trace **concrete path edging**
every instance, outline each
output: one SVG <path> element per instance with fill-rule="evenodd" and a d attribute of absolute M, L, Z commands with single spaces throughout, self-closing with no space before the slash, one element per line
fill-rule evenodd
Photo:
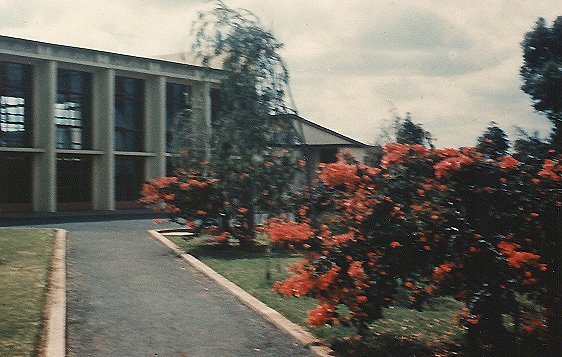
<path fill-rule="evenodd" d="M 50 271 L 45 304 L 44 323 L 41 340 L 42 344 L 39 355 L 43 357 L 64 357 L 66 346 L 65 336 L 66 322 L 66 245 L 67 231 L 63 229 L 56 229 L 54 238 Z"/>
<path fill-rule="evenodd" d="M 165 237 L 156 230 L 148 230 L 150 236 L 171 250 L 186 263 L 212 280 L 227 291 L 233 295 L 244 304 L 249 307 L 269 322 L 292 337 L 300 343 L 308 347 L 313 354 L 318 357 L 329 357 L 335 354 L 329 347 L 322 345 L 320 341 L 309 332 L 302 327 L 292 322 L 275 310 L 266 305 L 209 267 L 193 256 L 184 252 L 180 247 Z"/>

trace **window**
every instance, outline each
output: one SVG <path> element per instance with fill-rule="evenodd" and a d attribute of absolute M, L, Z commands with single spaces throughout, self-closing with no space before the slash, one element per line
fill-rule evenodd
<path fill-rule="evenodd" d="M 55 121 L 57 130 L 56 134 L 57 138 L 57 148 L 64 149 L 91 149 L 91 76 L 89 73 L 64 69 L 59 69 L 57 76 L 57 97 L 55 107 Z"/>
<path fill-rule="evenodd" d="M 116 201 L 134 201 L 140 199 L 140 193 L 144 179 L 144 163 L 142 158 L 125 158 L 119 157 L 115 159 L 115 195 Z"/>
<path fill-rule="evenodd" d="M 0 211 L 11 211 L 32 210 L 31 204 L 32 200 L 31 194 L 32 192 L 32 173 L 31 157 L 25 155 L 11 154 L 0 154 Z"/>
<path fill-rule="evenodd" d="M 222 94 L 220 90 L 218 89 L 213 88 L 210 90 L 211 104 L 211 120 L 213 124 L 217 121 L 220 114 L 222 110 L 223 105 Z"/>
<path fill-rule="evenodd" d="M 125 77 L 115 77 L 115 149 L 119 151 L 143 151 L 144 112 L 144 81 L 140 79 L 129 78 Z"/>
<path fill-rule="evenodd" d="M 178 120 L 188 107 L 188 101 L 190 97 L 190 87 L 181 84 L 171 83 L 167 83 L 166 88 L 166 152 L 173 152 L 173 144 L 174 134 L 178 127 Z"/>
<path fill-rule="evenodd" d="M 11 147 L 28 147 L 32 145 L 31 114 L 31 67 L 27 65 L 8 62 L 0 62 L 0 146 Z"/>
<path fill-rule="evenodd" d="M 92 178 L 92 169 L 91 160 L 88 158 L 63 155 L 57 158 L 57 204 L 59 210 L 68 210 L 91 209 L 92 191 L 91 176 Z"/>
<path fill-rule="evenodd" d="M 319 162 L 322 163 L 330 163 L 337 162 L 337 158 L 338 150 L 337 148 L 324 148 L 320 150 L 319 157 Z"/>

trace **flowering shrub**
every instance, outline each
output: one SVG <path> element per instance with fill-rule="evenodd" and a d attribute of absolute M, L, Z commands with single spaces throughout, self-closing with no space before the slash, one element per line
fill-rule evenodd
<path fill-rule="evenodd" d="M 318 186 L 303 194 L 311 201 L 298 211 L 297 222 L 275 219 L 269 225 L 266 232 L 272 240 L 302 249 L 305 258 L 289 279 L 277 283 L 274 288 L 282 294 L 296 296 L 309 295 L 319 300 L 317 308 L 309 312 L 308 321 L 314 325 L 342 323 L 356 326 L 360 335 L 366 334 L 370 322 L 382 317 L 383 308 L 394 303 L 398 291 L 406 290 L 411 307 L 420 308 L 428 297 L 439 295 L 450 295 L 465 303 L 466 308 L 459 316 L 459 321 L 468 328 L 468 340 L 472 348 L 495 350 L 505 347 L 508 337 L 503 318 L 506 314 L 512 316 L 518 333 L 540 330 L 537 325 L 556 332 L 559 300 L 559 290 L 556 284 L 558 273 L 558 252 L 561 166 L 556 152 L 537 170 L 508 155 L 489 160 L 472 148 L 431 150 L 420 145 L 390 144 L 385 147 L 385 154 L 377 168 L 341 161 L 323 166 Z M 530 314 L 524 310 L 520 302 L 521 296 L 545 307 L 544 312 Z M 349 312 L 344 314 L 337 308 L 344 304 Z"/>
<path fill-rule="evenodd" d="M 141 194 L 141 202 L 155 209 L 168 213 L 172 221 L 185 224 L 195 229 L 210 228 L 217 237 L 217 241 L 227 242 L 227 236 L 238 240 L 244 248 L 252 248 L 256 234 L 255 219 L 256 213 L 279 213 L 288 208 L 289 194 L 295 173 L 303 167 L 289 150 L 269 147 L 266 151 L 254 157 L 245 164 L 241 164 L 240 160 L 211 163 L 195 161 L 187 150 L 182 151 L 181 158 L 189 169 L 176 169 L 175 176 L 165 177 L 150 181 L 144 185 Z"/>
<path fill-rule="evenodd" d="M 144 184 L 141 193 L 141 202 L 154 208 L 168 213 L 172 220 L 185 224 L 196 230 L 198 230 L 206 226 L 217 224 L 216 218 L 222 210 L 224 206 L 222 196 L 218 186 L 219 181 L 215 179 L 203 177 L 194 171 L 178 171 L 177 176 L 169 177 L 164 177 L 152 180 Z"/>

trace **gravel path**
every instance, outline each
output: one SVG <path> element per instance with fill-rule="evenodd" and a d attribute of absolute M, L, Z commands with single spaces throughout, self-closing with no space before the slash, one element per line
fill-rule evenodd
<path fill-rule="evenodd" d="M 149 237 L 146 231 L 156 226 L 149 220 L 69 223 L 61 225 L 69 231 L 67 246 L 67 355 L 72 356 L 298 356 L 310 356 L 309 351 L 275 328 L 202 275 L 186 265 L 158 243 Z"/>

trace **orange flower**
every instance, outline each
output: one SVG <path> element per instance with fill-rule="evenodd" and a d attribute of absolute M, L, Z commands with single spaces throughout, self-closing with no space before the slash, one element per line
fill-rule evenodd
<path fill-rule="evenodd" d="M 401 244 L 399 242 L 395 241 L 394 241 L 390 243 L 390 245 L 393 249 L 394 248 L 401 246 Z"/>
<path fill-rule="evenodd" d="M 405 286 L 409 288 L 413 288 L 414 284 L 412 282 L 408 281 L 404 283 L 404 287 Z"/>
<path fill-rule="evenodd" d="M 299 242 L 303 242 L 311 238 L 314 235 L 308 223 L 300 223 L 288 221 L 284 221 L 279 219 L 271 219 L 266 225 L 265 231 L 267 235 L 272 242 L 290 242 L 294 243 Z"/>
<path fill-rule="evenodd" d="M 510 155 L 507 155 L 502 157 L 500 162 L 499 165 L 502 169 L 511 169 L 518 165 L 520 162 L 514 158 Z"/>
<path fill-rule="evenodd" d="M 367 297 L 363 295 L 359 295 L 358 297 L 357 295 L 356 301 L 361 304 L 367 302 L 368 300 L 368 298 Z"/>
<path fill-rule="evenodd" d="M 312 310 L 308 311 L 308 316 L 307 321 L 311 324 L 315 326 L 320 326 L 327 323 L 330 319 L 330 317 L 334 309 L 333 307 L 327 304 L 320 304 L 317 308 Z"/>
<path fill-rule="evenodd" d="M 244 214 L 248 211 L 248 209 L 243 207 L 239 207 L 237 210 L 239 213 Z"/>
<path fill-rule="evenodd" d="M 362 267 L 362 263 L 357 261 L 352 262 L 349 267 L 347 272 L 350 277 L 355 278 L 364 274 L 364 271 Z"/>
<path fill-rule="evenodd" d="M 332 188 L 341 185 L 352 186 L 360 180 L 359 176 L 357 176 L 357 165 L 350 165 L 341 161 L 329 164 L 325 164 L 320 173 L 320 178 L 325 185 Z"/>

